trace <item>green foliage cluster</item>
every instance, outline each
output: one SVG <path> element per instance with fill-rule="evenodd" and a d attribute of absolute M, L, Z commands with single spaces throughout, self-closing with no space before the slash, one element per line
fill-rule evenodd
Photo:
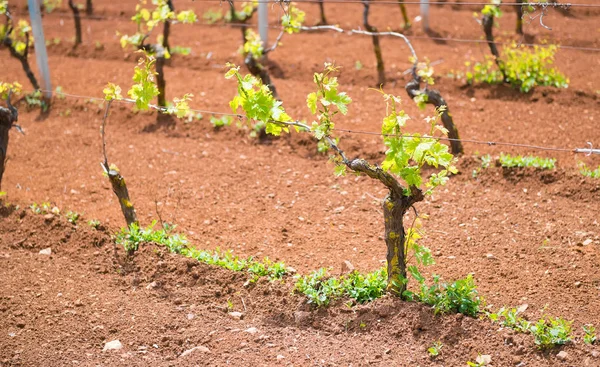
<path fill-rule="evenodd" d="M 270 280 L 280 280 L 287 275 L 291 274 L 294 271 L 282 262 L 273 262 L 268 257 L 260 261 L 255 260 L 253 257 L 243 258 L 236 256 L 230 251 L 223 252 L 218 249 L 214 251 L 203 250 L 187 247 L 180 252 L 185 256 L 195 259 L 203 263 L 217 266 L 237 272 L 245 271 L 251 275 L 250 282 L 255 282 L 261 277 L 266 277 Z"/>
<path fill-rule="evenodd" d="M 130 102 L 134 102 L 138 110 L 145 111 L 155 106 L 149 104 L 160 93 L 155 83 L 156 72 L 153 70 L 153 66 L 156 61 L 154 57 L 140 50 L 142 55 L 134 69 L 133 79 L 134 83 L 127 93 L 131 98 Z M 165 109 L 161 109 L 161 112 L 183 118 L 188 117 L 193 114 L 190 108 L 189 103 L 193 95 L 191 94 L 186 94 L 181 98 L 174 98 L 172 102 Z M 103 90 L 106 101 L 121 100 L 126 100 L 122 95 L 121 87 L 112 83 L 108 83 Z"/>
<path fill-rule="evenodd" d="M 318 306 L 326 306 L 332 301 L 343 297 L 347 297 L 352 299 L 359 303 L 365 303 L 381 297 L 385 293 L 387 282 L 387 272 L 385 268 L 382 268 L 373 272 L 364 274 L 354 271 L 349 274 L 337 277 L 333 276 L 328 276 L 325 267 L 306 275 L 298 277 L 295 286 L 296 291 L 303 294 L 308 298 L 308 302 Z"/>
<path fill-rule="evenodd" d="M 484 303 L 483 299 L 479 295 L 474 281 L 470 273 L 466 278 L 457 280 L 451 283 L 440 283 L 439 276 L 434 276 L 433 283 L 431 286 L 426 285 L 422 279 L 419 279 L 420 286 L 418 293 L 407 292 L 408 298 L 423 302 L 433 307 L 435 313 L 460 313 L 469 316 L 475 317 L 479 312 Z"/>
<path fill-rule="evenodd" d="M 593 325 L 589 324 L 587 325 L 583 325 L 584 337 L 583 336 L 584 343 L 591 345 L 596 343 L 597 339 L 596 329 Z"/>
<path fill-rule="evenodd" d="M 99 220 L 95 219 L 90 219 L 92 220 L 88 220 L 87 224 L 91 227 L 95 229 L 99 229 L 101 225 L 101 222 Z"/>
<path fill-rule="evenodd" d="M 546 349 L 554 347 L 558 345 L 564 345 L 572 340 L 571 328 L 572 322 L 563 319 L 559 317 L 555 318 L 551 317 L 539 319 L 535 324 L 528 321 L 518 315 L 518 310 L 514 309 L 502 308 L 496 313 L 487 314 L 491 321 L 500 323 L 501 325 L 522 333 L 530 333 L 534 336 L 536 345 L 542 349 Z"/>
<path fill-rule="evenodd" d="M 124 48 L 130 45 L 136 48 L 140 46 L 145 37 L 149 36 L 155 27 L 166 22 L 175 22 L 187 24 L 195 23 L 198 20 L 196 14 L 191 10 L 186 10 L 178 12 L 171 11 L 166 0 L 151 0 L 151 4 L 155 7 L 150 9 L 145 7 L 147 0 L 141 0 L 136 6 L 136 14 L 130 19 L 137 25 L 137 32 L 132 35 L 122 35 L 120 39 L 121 46 Z M 157 37 L 157 43 L 162 44 L 162 34 Z M 165 58 L 169 58 L 170 56 L 167 50 L 165 50 Z"/>
<path fill-rule="evenodd" d="M 531 167 L 541 169 L 551 170 L 555 168 L 556 159 L 552 158 L 543 158 L 535 156 L 512 156 L 509 154 L 505 154 L 501 153 L 498 160 L 502 167 L 510 168 L 517 167 Z"/>
<path fill-rule="evenodd" d="M 26 47 L 32 45 L 33 43 L 32 29 L 29 23 L 25 20 L 19 19 L 16 25 L 10 23 L 13 22 L 7 22 L 0 25 L 0 40 L 7 38 L 11 39 L 15 50 L 19 55 L 24 55 Z M 0 0 L 0 16 L 5 15 L 8 11 L 8 0 Z M 10 30 L 10 33 L 6 33 Z M 27 36 L 28 33 L 29 39 Z"/>
<path fill-rule="evenodd" d="M 61 214 L 60 213 L 60 209 L 56 206 L 52 206 L 49 202 L 44 202 L 40 205 L 34 202 L 30 206 L 31 211 L 35 214 L 47 214 L 51 213 L 57 215 Z"/>
<path fill-rule="evenodd" d="M 167 224 L 164 224 L 162 229 L 155 230 L 154 228 L 158 222 L 153 221 L 151 225 L 145 228 L 142 228 L 134 223 L 127 228 L 122 228 L 116 235 L 116 243 L 123 246 L 128 251 L 134 251 L 138 249 L 140 244 L 145 243 L 154 243 L 166 246 L 171 252 L 180 253 L 187 246 L 188 242 L 185 236 L 172 233 L 175 227 Z"/>
<path fill-rule="evenodd" d="M 572 340 L 571 329 L 572 321 L 568 321 L 561 318 L 560 317 L 556 318 L 549 317 L 548 320 L 542 318 L 535 324 L 530 327 L 531 332 L 535 338 L 535 343 L 540 348 L 545 349 L 554 347 L 558 345 L 563 345 L 568 343 Z"/>
<path fill-rule="evenodd" d="M 12 91 L 13 95 L 21 94 L 22 90 L 22 86 L 19 82 L 8 83 L 0 81 L 0 99 L 5 100 L 7 99 L 9 91 L 13 90 Z"/>
<path fill-rule="evenodd" d="M 210 8 L 205 12 L 204 11 L 202 18 L 209 24 L 213 24 L 217 22 L 222 19 L 223 19 L 223 13 L 221 9 L 217 8 L 218 9 Z"/>
<path fill-rule="evenodd" d="M 596 179 L 600 178 L 600 166 L 597 168 L 593 170 L 586 165 L 585 163 L 581 162 L 580 161 L 579 166 L 580 173 L 584 176 Z"/>
<path fill-rule="evenodd" d="M 211 116 L 210 121 L 214 128 L 216 129 L 231 125 L 233 119 L 229 116 L 225 115 L 221 117 Z"/>
<path fill-rule="evenodd" d="M 164 223 L 163 228 L 156 230 L 154 228 L 157 222 L 153 221 L 151 225 L 146 228 L 141 228 L 137 225 L 133 224 L 128 228 L 124 228 L 116 234 L 116 240 L 117 244 L 123 245 L 127 251 L 137 250 L 140 244 L 147 243 L 153 243 L 167 247 L 170 252 L 180 254 L 197 260 L 205 264 L 217 266 L 234 271 L 245 271 L 251 275 L 250 281 L 254 282 L 261 277 L 266 277 L 270 280 L 278 280 L 291 273 L 293 269 L 289 268 L 282 262 L 274 262 L 267 258 L 257 262 L 253 257 L 245 258 L 240 258 L 236 256 L 230 251 L 223 252 L 218 249 L 214 251 L 200 250 L 188 246 L 188 239 L 183 235 L 174 233 L 175 226 Z"/>
<path fill-rule="evenodd" d="M 62 5 L 62 0 L 43 0 L 42 3 L 44 10 L 48 13 L 52 13 L 54 10 Z"/>
<path fill-rule="evenodd" d="M 501 64 L 506 75 L 506 81 L 502 72 L 498 69 L 493 56 L 486 55 L 485 62 L 476 62 L 472 67 L 470 62 L 465 63 L 467 67 L 466 78 L 468 83 L 482 82 L 490 84 L 501 84 L 506 82 L 515 87 L 520 89 L 521 93 L 526 93 L 536 86 L 552 86 L 558 88 L 567 88 L 570 80 L 563 74 L 552 66 L 558 46 L 554 45 L 529 47 L 522 45 L 518 45 L 513 43 L 502 50 L 501 58 Z"/>
<path fill-rule="evenodd" d="M 442 351 L 443 345 L 441 342 L 442 341 L 435 341 L 432 346 L 427 349 L 427 351 L 430 356 L 430 357 L 434 358 L 440 355 Z"/>
<path fill-rule="evenodd" d="M 488 314 L 488 316 L 492 322 L 497 322 L 501 325 L 505 327 L 510 328 L 518 332 L 522 333 L 526 333 L 530 331 L 531 323 L 522 317 L 518 316 L 519 311 L 515 308 L 506 308 L 502 307 L 497 313 L 492 313 Z"/>
<path fill-rule="evenodd" d="M 74 225 L 76 225 L 81 216 L 81 214 L 73 211 L 68 211 L 66 214 L 68 221 Z"/>
<path fill-rule="evenodd" d="M 296 7 L 289 6 L 288 9 L 281 18 L 282 32 L 290 34 L 301 32 L 300 31 L 305 18 L 305 12 L 304 12 Z M 245 32 L 245 42 L 241 49 L 242 54 L 246 55 L 250 53 L 255 60 L 261 60 L 265 51 L 264 52 L 263 42 L 259 35 L 251 29 L 247 29 Z M 238 14 L 238 19 L 245 19 L 245 17 L 240 17 Z"/>

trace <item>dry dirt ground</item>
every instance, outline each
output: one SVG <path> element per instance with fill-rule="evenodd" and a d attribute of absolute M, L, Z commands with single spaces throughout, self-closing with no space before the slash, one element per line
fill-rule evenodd
<path fill-rule="evenodd" d="M 99 219 L 107 229 L 100 233 L 87 228 L 83 220 L 76 229 L 63 218 L 44 219 L 25 209 L 4 211 L 0 223 L 0 365 L 101 365 L 341 365 L 462 366 L 480 353 L 492 355 L 493 366 L 599 366 L 598 347 L 582 345 L 582 324 L 600 325 L 600 181 L 581 177 L 576 166 L 581 160 L 597 168 L 600 158 L 565 153 L 469 144 L 459 162 L 460 174 L 416 208 L 428 216 L 422 243 L 432 249 L 437 264 L 425 270 L 451 280 L 472 273 L 490 308 L 528 304 L 525 316 L 533 321 L 546 314 L 574 320 L 576 342 L 566 347 L 567 361 L 557 360 L 558 349 L 544 353 L 537 351 L 530 336 L 514 335 L 486 321 L 454 316 L 436 317 L 427 307 L 386 298 L 349 311 L 342 303 L 326 310 L 308 311 L 299 296 L 291 295 L 292 281 L 243 288 L 244 277 L 173 256 L 150 244 L 129 261 L 109 237 L 124 224 L 117 203 L 100 169 L 101 143 L 98 132 L 103 108 L 87 98 L 56 99 L 47 116 L 21 105 L 20 122 L 27 135 L 12 133 L 2 188 L 8 193 L 6 201 L 23 207 L 47 201 L 63 209 L 81 212 L 86 219 Z M 262 145 L 235 127 L 215 131 L 209 123 L 210 112 L 202 120 L 189 123 L 158 120 L 155 113 L 134 113 L 128 105 L 116 105 L 108 123 L 108 155 L 124 175 L 143 224 L 160 217 L 177 225 L 196 247 L 231 249 L 237 254 L 282 260 L 302 273 L 329 266 L 335 274 L 346 259 L 363 272 L 380 267 L 385 256 L 381 202 L 385 188 L 364 177 L 333 178 L 333 165 L 316 152 L 316 142 L 298 133 Z M 465 61 L 488 54 L 486 44 L 430 41 L 417 24 L 408 33 L 420 57 L 444 61 L 436 67 L 436 84 L 447 101 L 463 138 L 572 148 L 585 147 L 588 140 L 600 145 L 599 52 L 561 48 L 555 63 L 572 81 L 568 89 L 539 88 L 525 96 L 505 86 L 469 86 L 446 75 L 463 67 Z M 377 132 L 386 108 L 379 94 L 368 89 L 376 83 L 375 62 L 369 37 L 321 32 L 287 36 L 271 56 L 277 88 L 291 116 L 309 119 L 304 97 L 313 89 L 311 74 L 329 60 L 341 65 L 340 84 L 353 99 L 348 116 L 338 118 L 337 128 Z M 134 1 L 96 2 L 97 19 L 84 19 L 84 45 L 71 52 L 72 18 L 64 8 L 44 16 L 46 39 L 61 38 L 61 43 L 48 48 L 53 84 L 74 95 L 100 97 L 106 81 L 129 87 L 136 55 L 120 49 L 115 31 L 132 33 Z M 192 47 L 191 56 L 174 56 L 166 72 L 168 98 L 193 92 L 193 109 L 226 112 L 236 86 L 223 78 L 225 62 L 241 63 L 239 29 L 222 26 L 173 26 L 173 44 Z M 542 29 L 536 21 L 526 26 L 527 42 L 552 42 L 579 47 L 599 48 L 597 9 L 574 8 L 570 17 L 553 11 L 544 19 L 554 30 Z M 414 118 L 407 129 L 422 132 L 422 120 L 431 110 L 419 111 L 405 95 L 408 50 L 399 39 L 381 40 L 388 81 L 386 91 L 404 97 L 403 107 Z M 433 6 L 432 25 L 442 38 L 480 39 L 483 34 L 471 15 L 477 6 Z M 557 157 L 557 169 L 550 171 L 490 169 L 471 174 L 481 166 L 477 156 L 504 152 Z M 380 161 L 384 147 L 379 136 L 340 132 L 340 145 L 351 155 Z M 326 4 L 328 19 L 347 29 L 361 26 L 361 4 Z M 371 22 L 381 30 L 401 27 L 398 6 L 373 4 Z M 1 49 L 0 80 L 28 83 L 18 63 Z M 507 8 L 496 33 L 506 40 L 514 39 L 514 13 Z M 200 15 L 219 3 L 177 1 L 178 10 L 193 6 Z M 442 358 L 430 359 L 425 351 L 436 339 L 445 343 Z M 234 321 L 224 312 L 228 298 L 245 317 Z M 124 344 L 120 352 L 102 352 L 103 344 L 117 338 Z M 308 23 L 317 23 L 317 5 L 299 4 L 307 13 Z M 40 249 L 52 247 L 52 256 L 38 255 Z M 269 10 L 273 23 L 279 13 L 277 6 Z M 26 16 L 22 1 L 15 16 Z M 181 358 L 182 352 L 198 346 L 202 347 Z M 408 6 L 412 19 L 418 7 Z"/>

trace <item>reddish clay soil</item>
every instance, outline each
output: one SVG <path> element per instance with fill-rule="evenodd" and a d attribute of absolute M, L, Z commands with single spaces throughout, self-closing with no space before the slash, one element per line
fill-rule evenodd
<path fill-rule="evenodd" d="M 416 208 L 428 216 L 422 243 L 433 250 L 437 264 L 424 270 L 450 280 L 473 274 L 490 308 L 528 304 L 525 316 L 533 321 L 545 314 L 574 320 L 576 343 L 566 347 L 567 361 L 556 360 L 557 349 L 545 354 L 535 349 L 531 336 L 511 335 L 486 321 L 451 316 L 437 317 L 426 307 L 387 298 L 349 311 L 342 305 L 308 313 L 299 296 L 290 296 L 291 282 L 243 287 L 245 277 L 169 255 L 149 244 L 132 260 L 125 260 L 109 236 L 125 224 L 117 202 L 101 172 L 101 141 L 98 133 L 103 109 L 96 103 L 71 97 L 56 101 L 47 116 L 20 105 L 20 122 L 27 135 L 12 132 L 2 190 L 8 192 L 7 201 L 23 208 L 46 201 L 101 221 L 108 231 L 100 233 L 55 218 L 47 222 L 28 211 L 5 212 L 0 223 L 0 333 L 0 365 L 273 365 L 357 365 L 374 364 L 462 366 L 479 353 L 492 355 L 494 366 L 600 365 L 597 349 L 581 343 L 582 324 L 600 325 L 600 181 L 581 177 L 575 164 L 581 160 L 597 168 L 600 158 L 564 153 L 467 144 L 458 175 Z M 121 168 L 143 225 L 159 217 L 177 225 L 197 247 L 231 249 L 237 254 L 282 260 L 302 273 L 329 266 L 335 274 L 346 259 L 363 272 L 380 267 L 385 256 L 381 202 L 386 189 L 366 177 L 333 177 L 333 168 L 309 137 L 296 133 L 262 145 L 235 127 L 215 131 L 208 122 L 210 114 L 192 124 L 158 119 L 155 113 L 134 113 L 129 105 L 114 105 L 108 124 L 108 157 Z M 417 23 L 409 33 L 419 57 L 445 61 L 436 66 L 436 86 L 447 101 L 463 138 L 572 148 L 585 147 L 588 140 L 600 146 L 599 52 L 563 49 L 557 53 L 556 66 L 572 80 L 569 89 L 539 88 L 525 96 L 505 86 L 469 86 L 445 76 L 452 70 L 463 70 L 465 61 L 488 54 L 487 45 L 455 42 L 439 43 L 429 40 Z M 378 132 L 385 107 L 379 94 L 368 89 L 376 84 L 375 62 L 369 37 L 321 32 L 287 36 L 272 55 L 274 82 L 291 116 L 309 119 L 304 98 L 313 88 L 311 75 L 329 60 L 343 66 L 339 82 L 353 99 L 348 116 L 339 116 L 337 128 Z M 48 48 L 53 85 L 70 94 L 100 97 L 106 81 L 129 87 L 135 59 L 133 52 L 121 50 L 115 32 L 134 32 L 129 20 L 136 2 L 94 2 L 100 20 L 83 19 L 85 44 L 71 52 L 72 19 L 64 9 L 44 16 L 46 39 L 61 38 L 61 43 Z M 223 78 L 225 62 L 239 63 L 240 29 L 218 26 L 173 26 L 172 44 L 193 47 L 190 57 L 174 56 L 166 70 L 167 98 L 194 93 L 193 109 L 225 112 L 236 86 Z M 545 20 L 554 30 L 542 29 L 536 21 L 525 27 L 528 42 L 548 41 L 581 47 L 600 47 L 597 29 L 598 9 L 574 8 L 570 17 L 551 11 Z M 406 98 L 404 70 L 409 67 L 407 47 L 398 39 L 383 38 L 382 45 L 388 80 L 386 91 L 404 97 L 404 109 L 414 118 L 407 129 L 422 132 L 422 118 L 433 111 L 420 111 Z M 473 7 L 434 6 L 431 15 L 433 29 L 445 38 L 479 39 L 483 33 L 472 17 Z M 480 165 L 475 153 L 498 155 L 501 151 L 558 158 L 556 171 L 487 169 L 472 175 Z M 384 149 L 379 136 L 343 133 L 339 143 L 349 154 L 380 162 Z M 361 26 L 361 4 L 326 4 L 328 19 L 346 29 Z M 371 22 L 381 30 L 401 27 L 398 6 L 373 5 Z M 28 82 L 18 63 L 1 49 L 0 80 Z M 504 40 L 514 39 L 514 13 L 507 10 L 496 33 Z M 425 350 L 438 338 L 446 345 L 442 359 L 430 360 Z M 181 1 L 175 4 L 180 10 L 191 6 L 200 14 L 219 3 Z M 230 319 L 223 310 L 229 298 L 247 316 L 241 321 Z M 119 338 L 125 347 L 116 353 L 101 353 L 104 342 Z M 309 23 L 317 23 L 317 5 L 301 3 Z M 180 357 L 183 351 L 202 345 L 211 350 Z M 52 247 L 53 256 L 38 255 L 40 248 Z M 26 16 L 22 0 L 15 16 Z M 279 14 L 279 7 L 272 7 L 271 20 Z M 408 6 L 412 18 L 417 15 L 416 7 Z M 256 335 L 243 331 L 256 326 Z M 155 280 L 160 287 L 146 289 Z M 356 60 L 365 66 L 357 71 Z"/>

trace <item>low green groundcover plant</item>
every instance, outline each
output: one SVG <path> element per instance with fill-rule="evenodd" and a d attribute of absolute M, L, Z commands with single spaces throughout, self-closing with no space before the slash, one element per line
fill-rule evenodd
<path fill-rule="evenodd" d="M 501 84 L 506 82 L 515 87 L 519 88 L 521 92 L 526 93 L 536 86 L 552 86 L 558 88 L 567 88 L 570 80 L 563 74 L 552 66 L 558 46 L 554 45 L 529 47 L 522 45 L 512 44 L 502 49 L 502 54 L 500 58 L 505 72 L 506 80 L 504 80 L 504 75 L 497 67 L 493 56 L 486 55 L 485 62 L 478 62 L 471 66 L 470 62 L 465 63 L 467 67 L 466 76 L 467 82 L 471 84 L 475 82 L 482 82 L 490 84 Z"/>
<path fill-rule="evenodd" d="M 585 176 L 588 177 L 597 179 L 600 178 L 600 166 L 597 168 L 593 170 L 590 168 L 584 163 L 580 163 L 579 165 L 580 173 Z"/>
<path fill-rule="evenodd" d="M 472 276 L 470 273 L 466 278 L 457 280 L 450 284 L 444 283 L 440 283 L 440 277 L 434 274 L 433 283 L 431 286 L 426 285 L 423 278 L 417 279 L 420 284 L 420 288 L 418 292 L 410 294 L 411 298 L 426 303 L 434 308 L 435 313 L 460 313 L 469 316 L 475 317 L 479 312 L 484 303 L 483 299 L 479 296 Z"/>
<path fill-rule="evenodd" d="M 526 320 L 518 315 L 518 310 L 514 309 L 501 308 L 497 313 L 490 313 L 488 316 L 492 322 L 497 322 L 503 326 L 510 328 L 518 332 L 525 333 L 530 333 L 534 336 L 536 345 L 542 349 L 546 349 L 571 342 L 572 338 L 572 321 L 565 320 L 559 317 L 555 318 L 551 317 L 539 319 L 535 324 Z"/>
<path fill-rule="evenodd" d="M 572 321 L 568 321 L 561 318 L 560 317 L 556 318 L 549 317 L 548 320 L 540 319 L 536 324 L 531 326 L 530 330 L 535 338 L 535 344 L 540 348 L 544 349 L 551 348 L 558 345 L 563 345 L 568 343 L 572 340 L 571 329 Z"/>
<path fill-rule="evenodd" d="M 145 228 L 140 227 L 134 223 L 128 228 L 124 228 L 116 234 L 116 240 L 117 244 L 123 245 L 126 251 L 137 250 L 141 243 L 153 243 L 167 247 L 170 252 L 180 254 L 197 260 L 205 264 L 214 265 L 234 271 L 245 271 L 251 275 L 250 282 L 255 282 L 261 277 L 266 277 L 270 280 L 278 280 L 291 273 L 293 269 L 289 268 L 282 262 L 274 262 L 267 258 L 260 261 L 255 260 L 253 257 L 245 258 L 240 258 L 236 256 L 230 251 L 223 252 L 218 249 L 213 251 L 205 250 L 201 250 L 188 246 L 188 239 L 183 235 L 174 233 L 175 226 L 164 223 L 162 228 L 157 230 L 153 228 L 158 224 L 154 220 L 151 225 Z"/>
<path fill-rule="evenodd" d="M 534 156 L 523 156 L 519 155 L 515 156 L 511 156 L 510 154 L 505 154 L 501 153 L 499 158 L 499 162 L 502 167 L 510 168 L 517 167 L 530 167 L 550 170 L 555 168 L 556 159 L 552 158 L 545 158 Z"/>
<path fill-rule="evenodd" d="M 346 275 L 338 276 L 328 276 L 326 269 L 322 268 L 310 274 L 297 277 L 296 291 L 303 294 L 308 298 L 308 302 L 319 307 L 329 305 L 331 301 L 345 297 L 350 298 L 361 304 L 372 301 L 383 296 L 385 292 L 387 283 L 387 273 L 385 267 L 370 273 L 362 274 L 356 271 Z M 418 279 L 420 286 L 419 292 L 405 291 L 408 299 L 423 302 L 433 307 L 436 313 L 449 313 L 453 312 L 460 313 L 470 316 L 476 316 L 479 312 L 483 301 L 478 295 L 472 276 L 470 274 L 467 278 L 458 280 L 450 284 L 440 283 L 439 276 L 434 276 L 433 286 L 427 286 L 422 277 Z"/>
<path fill-rule="evenodd" d="M 364 274 L 355 271 L 349 274 L 338 277 L 332 276 L 328 276 L 326 268 L 322 268 L 308 275 L 298 277 L 296 284 L 296 291 L 303 294 L 308 298 L 308 302 L 320 306 L 325 306 L 334 300 L 343 297 L 348 297 L 353 299 L 359 303 L 365 303 L 381 297 L 385 293 L 387 284 L 387 272 L 385 268 L 380 269 L 370 273 Z"/>

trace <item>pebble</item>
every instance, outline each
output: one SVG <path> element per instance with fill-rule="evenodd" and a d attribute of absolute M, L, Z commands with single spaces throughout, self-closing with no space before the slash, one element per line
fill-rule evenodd
<path fill-rule="evenodd" d="M 258 329 L 255 327 L 251 327 L 245 330 L 244 331 L 251 334 L 255 334 L 258 333 Z"/>
<path fill-rule="evenodd" d="M 277 355 L 277 360 L 281 360 L 285 359 L 285 356 L 281 355 Z"/>
<path fill-rule="evenodd" d="M 491 355 L 479 355 L 476 359 L 476 361 L 479 365 L 484 366 L 490 365 L 492 360 L 492 359 Z"/>
<path fill-rule="evenodd" d="M 157 287 L 157 283 L 154 281 L 150 283 L 146 286 L 146 289 L 153 289 Z"/>
<path fill-rule="evenodd" d="M 52 253 L 51 248 L 46 248 L 39 251 L 40 256 L 41 255 L 46 255 L 50 256 Z"/>
<path fill-rule="evenodd" d="M 592 357 L 596 358 L 600 357 L 600 352 L 594 350 L 594 351 L 591 352 Z"/>
<path fill-rule="evenodd" d="M 592 244 L 593 240 L 591 239 L 587 239 L 583 241 L 582 244 L 584 246 L 586 246 Z"/>
<path fill-rule="evenodd" d="M 301 325 L 307 323 L 311 316 L 311 313 L 306 311 L 295 311 L 294 313 L 294 317 L 295 323 Z"/>
<path fill-rule="evenodd" d="M 334 208 L 333 212 L 336 213 L 340 213 L 346 208 L 343 206 L 338 207 Z"/>
<path fill-rule="evenodd" d="M 565 351 L 561 351 L 557 354 L 557 358 L 562 361 L 567 360 L 568 356 L 568 353 Z"/>
<path fill-rule="evenodd" d="M 197 351 L 205 353 L 210 353 L 210 349 L 204 346 L 196 346 L 196 347 L 189 349 L 183 352 L 179 357 L 184 357 Z"/>
<path fill-rule="evenodd" d="M 228 315 L 233 318 L 237 320 L 239 320 L 243 319 L 243 314 L 241 312 L 237 312 L 233 311 L 235 312 L 229 312 Z"/>
<path fill-rule="evenodd" d="M 351 262 L 347 260 L 345 260 L 341 265 L 341 275 L 352 273 L 355 269 L 355 268 Z"/>
<path fill-rule="evenodd" d="M 107 342 L 104 347 L 103 350 L 103 352 L 111 350 L 118 350 L 122 349 L 122 345 L 120 341 L 118 340 L 112 340 L 114 341 Z"/>

